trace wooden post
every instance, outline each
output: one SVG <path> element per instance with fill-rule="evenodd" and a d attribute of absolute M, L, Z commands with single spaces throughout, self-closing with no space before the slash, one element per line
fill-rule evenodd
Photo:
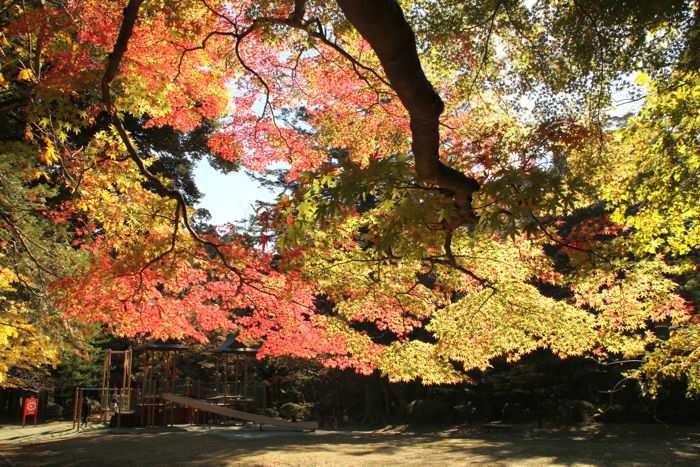
<path fill-rule="evenodd" d="M 102 419 L 102 423 L 106 423 L 110 405 L 109 392 L 111 371 L 112 351 L 111 349 L 107 349 L 104 359 L 103 366 L 101 399 Z"/>
<path fill-rule="evenodd" d="M 77 387 L 75 388 L 74 401 L 73 422 L 73 429 L 78 429 L 79 431 L 79 425 L 80 421 L 78 411 L 78 406 L 79 408 L 78 402 L 79 388 Z"/>
<path fill-rule="evenodd" d="M 82 390 L 78 389 L 77 408 L 77 424 L 78 428 L 77 431 L 80 432 L 80 430 L 82 422 L 82 400 L 84 396 Z"/>
<path fill-rule="evenodd" d="M 121 401 L 120 410 L 129 410 L 131 403 L 130 399 L 131 377 L 132 355 L 131 349 L 127 349 L 123 354 L 124 358 L 123 365 L 123 372 L 121 392 Z"/>
<path fill-rule="evenodd" d="M 223 361 L 224 369 L 224 397 L 225 395 L 224 401 L 226 401 L 226 398 L 229 394 L 229 387 L 228 389 L 229 381 L 229 362 L 228 360 L 229 358 L 228 354 L 224 354 L 224 363 Z"/>
<path fill-rule="evenodd" d="M 244 363 L 243 390 L 242 392 L 244 397 L 248 397 L 249 393 L 248 382 L 249 376 L 248 359 L 244 357 Z"/>

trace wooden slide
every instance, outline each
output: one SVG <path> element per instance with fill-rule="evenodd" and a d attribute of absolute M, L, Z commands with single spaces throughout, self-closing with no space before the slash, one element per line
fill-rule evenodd
<path fill-rule="evenodd" d="M 253 422 L 260 425 L 267 425 L 297 431 L 315 430 L 319 425 L 315 422 L 292 422 L 280 419 L 241 411 L 222 406 L 217 405 L 201 400 L 169 393 L 165 393 L 160 395 L 164 400 L 172 402 L 181 406 L 187 407 L 223 416 L 240 420 Z"/>

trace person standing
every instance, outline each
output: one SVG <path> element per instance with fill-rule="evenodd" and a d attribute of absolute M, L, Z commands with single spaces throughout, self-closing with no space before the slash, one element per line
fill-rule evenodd
<path fill-rule="evenodd" d="M 112 397 L 112 408 L 114 413 L 117 414 L 119 413 L 119 403 L 117 393 L 118 392 L 114 391 Z"/>

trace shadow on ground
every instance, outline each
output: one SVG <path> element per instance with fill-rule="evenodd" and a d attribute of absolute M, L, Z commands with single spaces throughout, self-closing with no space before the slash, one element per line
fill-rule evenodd
<path fill-rule="evenodd" d="M 529 429 L 498 432 L 457 430 L 429 433 L 320 432 L 303 434 L 271 432 L 260 434 L 246 430 L 221 429 L 189 431 L 95 432 L 76 438 L 27 444 L 3 444 L 0 448 L 6 462 L 12 465 L 44 466 L 49 465 L 314 465 L 456 465 L 616 465 L 658 466 L 663 465 L 700 465 L 700 429 L 682 428 L 620 426 L 606 429 L 541 431 Z"/>

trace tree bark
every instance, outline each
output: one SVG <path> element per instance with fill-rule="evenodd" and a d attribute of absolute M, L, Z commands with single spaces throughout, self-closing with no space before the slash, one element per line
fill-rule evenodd
<path fill-rule="evenodd" d="M 439 118 L 444 109 L 444 104 L 425 75 L 417 53 L 415 36 L 396 0 L 338 0 L 339 5 L 348 20 L 371 46 L 378 57 L 389 81 L 409 114 L 416 171 L 419 182 L 436 186 L 454 194 L 455 202 L 465 223 L 473 223 L 476 219 L 471 203 L 472 194 L 480 188 L 479 183 L 474 179 L 442 163 L 439 158 Z"/>

